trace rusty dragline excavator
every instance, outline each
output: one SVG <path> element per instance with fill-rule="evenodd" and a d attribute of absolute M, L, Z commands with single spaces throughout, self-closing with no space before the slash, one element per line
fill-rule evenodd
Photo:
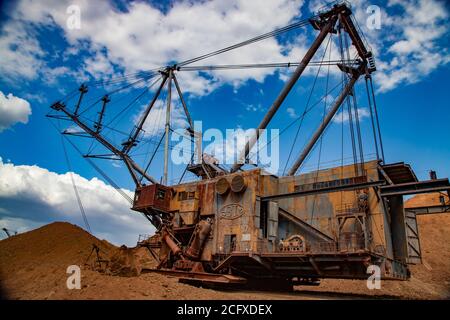
<path fill-rule="evenodd" d="M 385 163 L 371 74 L 376 70 L 374 58 L 347 2 L 339 2 L 325 7 L 312 17 L 220 50 L 170 66 L 133 74 L 93 85 L 125 84 L 122 88 L 110 91 L 85 109 L 82 104 L 90 88 L 86 83 L 70 95 L 75 99 L 75 108 L 68 108 L 67 99 L 54 103 L 48 116 L 54 119 L 71 121 L 72 126 L 63 132 L 65 137 L 74 136 L 89 137 L 93 143 L 84 157 L 92 163 L 92 157 L 123 162 L 136 185 L 132 209 L 143 214 L 156 228 L 156 235 L 139 241 L 138 245 L 148 248 L 158 262 L 157 268 L 143 271 L 159 272 L 176 276 L 187 282 L 291 286 L 297 284 L 317 285 L 322 278 L 368 279 L 367 268 L 372 265 L 379 266 L 382 279 L 405 280 L 411 276 L 407 265 L 421 263 L 419 236 L 415 216 L 404 211 L 403 195 L 450 190 L 449 179 L 434 179 L 419 182 L 410 165 L 403 163 Z M 172 85 L 181 103 L 180 108 L 189 124 L 185 134 L 194 139 L 197 135 L 176 75 L 180 72 L 206 72 L 234 69 L 263 68 L 295 68 L 257 128 L 265 129 L 307 67 L 335 66 L 342 76 L 337 88 L 342 90 L 326 109 L 319 125 L 286 174 L 275 176 L 258 167 L 244 170 L 257 139 L 259 130 L 248 140 L 239 158 L 246 160 L 238 162 L 227 169 L 208 155 L 201 156 L 198 163 L 190 162 L 185 171 L 192 173 L 198 177 L 197 181 L 172 184 L 168 183 L 169 155 L 169 136 L 172 132 L 171 121 Z M 318 34 L 300 62 L 263 64 L 194 66 L 190 64 L 305 26 L 312 26 Z M 347 112 L 352 141 L 353 163 L 297 174 L 299 169 L 308 157 L 340 110 Z M 119 146 L 108 139 L 107 130 L 120 134 L 121 130 L 111 127 L 114 119 L 105 125 L 105 115 L 116 92 L 136 86 L 145 89 L 119 115 L 133 103 L 139 100 L 157 83 L 149 103 L 140 113 L 133 129 Z M 166 95 L 164 132 L 154 144 L 158 148 L 164 142 L 164 176 L 161 184 L 148 173 L 154 154 L 143 167 L 135 160 L 133 151 L 145 141 L 145 124 L 149 122 L 159 99 L 164 91 Z M 370 115 L 376 159 L 365 161 L 361 137 L 355 85 L 360 78 L 364 78 Z M 324 60 L 330 48 L 335 38 L 341 58 L 336 60 Z M 108 154 L 92 155 L 94 141 L 107 150 Z M 327 43 L 321 61 L 311 61 L 324 43 Z M 88 119 L 84 114 L 98 104 L 96 119 Z M 349 49 L 354 50 L 355 56 L 351 59 Z"/>

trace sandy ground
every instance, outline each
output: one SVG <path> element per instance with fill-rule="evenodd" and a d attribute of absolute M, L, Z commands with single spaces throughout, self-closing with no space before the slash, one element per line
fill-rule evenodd
<path fill-rule="evenodd" d="M 82 290 L 69 290 L 66 286 L 67 277 L 66 268 L 70 265 L 83 265 L 92 248 L 93 242 L 105 252 L 110 252 L 116 248 L 107 242 L 99 240 L 77 226 L 68 223 L 58 222 L 0 241 L 0 285 L 5 296 L 10 299 L 224 299 L 318 299 L 341 298 L 348 299 L 355 298 L 450 299 L 450 214 L 418 215 L 423 264 L 411 266 L 412 276 L 409 281 L 382 281 L 382 290 L 368 290 L 365 281 L 324 279 L 319 287 L 297 287 L 293 293 L 256 292 L 248 291 L 230 292 L 199 288 L 179 283 L 177 279 L 154 273 L 143 274 L 138 277 L 122 277 L 105 275 L 83 267 L 81 273 Z"/>

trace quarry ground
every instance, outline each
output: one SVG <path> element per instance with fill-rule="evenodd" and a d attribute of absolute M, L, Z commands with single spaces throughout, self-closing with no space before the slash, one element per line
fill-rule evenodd
<path fill-rule="evenodd" d="M 110 276 L 85 268 L 81 270 L 81 290 L 69 290 L 66 286 L 67 277 L 66 268 L 70 265 L 83 265 L 92 249 L 93 242 L 106 252 L 115 248 L 105 240 L 99 240 L 77 226 L 68 223 L 58 222 L 0 241 L 0 282 L 3 298 L 12 299 L 190 299 L 223 299 L 227 300 L 242 299 L 335 299 L 371 298 L 406 299 L 450 299 L 450 214 L 419 215 L 418 218 L 423 264 L 411 266 L 412 278 L 407 281 L 382 281 L 382 288 L 378 290 L 368 290 L 364 280 L 322 280 L 321 285 L 317 287 L 295 287 L 295 292 L 221 291 L 194 287 L 179 283 L 177 279 L 154 273 L 142 274 L 138 277 L 128 277 Z"/>

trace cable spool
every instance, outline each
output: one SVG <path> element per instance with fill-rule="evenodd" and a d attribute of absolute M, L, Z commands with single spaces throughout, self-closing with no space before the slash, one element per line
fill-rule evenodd
<path fill-rule="evenodd" d="M 233 177 L 231 183 L 231 190 L 236 193 L 238 193 L 243 192 L 246 188 L 246 184 L 245 179 L 241 176 L 243 175 L 237 175 Z"/>
<path fill-rule="evenodd" d="M 224 195 L 229 191 L 230 185 L 227 179 L 222 177 L 217 181 L 215 186 L 216 192 L 220 195 Z"/>

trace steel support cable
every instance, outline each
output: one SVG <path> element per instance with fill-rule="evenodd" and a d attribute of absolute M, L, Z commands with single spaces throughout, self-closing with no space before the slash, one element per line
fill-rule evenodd
<path fill-rule="evenodd" d="M 63 134 L 61 134 L 60 129 L 58 129 L 54 123 L 49 119 L 48 118 L 49 121 L 58 133 L 62 135 L 62 138 L 65 138 L 71 145 L 88 163 L 111 185 L 131 204 L 133 204 L 133 199 L 126 194 L 106 173 L 102 170 L 89 158 L 84 156 L 83 152 L 66 136 Z"/>
<path fill-rule="evenodd" d="M 110 126 L 114 121 L 118 119 L 119 115 L 120 116 L 126 111 L 135 103 L 141 99 L 145 94 L 146 93 L 162 78 L 160 77 L 159 77 L 154 81 L 149 85 L 150 86 L 145 87 L 143 91 L 134 99 L 125 107 L 110 120 L 107 125 Z"/>
<path fill-rule="evenodd" d="M 133 81 L 135 82 L 143 79 L 147 79 L 154 76 L 159 74 L 159 72 L 147 72 L 136 76 L 132 76 L 130 77 L 126 76 L 113 78 L 109 80 L 97 83 L 86 82 L 85 84 L 91 87 L 101 87 L 117 85 L 121 84 L 126 85 L 131 84 L 129 83 Z"/>
<path fill-rule="evenodd" d="M 157 130 L 159 125 L 160 125 L 162 118 L 162 112 L 158 112 L 158 120 L 156 121 L 156 125 L 154 128 Z M 158 145 L 158 144 L 156 139 L 151 139 L 147 140 L 140 140 L 149 143 L 150 143 L 154 145 Z M 136 153 L 138 154 L 134 153 L 140 149 L 134 149 L 132 153 L 129 154 L 135 157 L 138 156 L 145 155 L 145 153 Z M 170 151 L 171 150 L 183 150 L 183 148 L 181 147 L 169 146 Z M 182 137 L 186 137 L 185 136 L 180 134 L 172 129 L 170 129 L 171 132 Z M 161 94 L 161 100 L 165 100 L 166 98 L 167 97 Z M 156 130 L 153 135 L 153 133 L 150 135 L 152 136 L 156 135 L 157 132 Z M 191 143 L 195 141 L 191 139 Z M 155 153 L 157 150 L 156 148 Z"/>
<path fill-rule="evenodd" d="M 157 134 L 160 127 L 161 122 L 162 118 L 162 112 L 158 112 L 157 114 L 157 118 L 154 118 L 153 125 L 149 126 L 150 130 L 149 131 L 148 136 L 153 137 L 156 139 L 150 138 L 147 141 L 145 138 L 145 133 L 144 135 L 140 141 L 142 141 L 149 144 L 157 145 L 156 134 Z M 135 156 L 142 155 L 146 155 L 144 154 L 136 154 L 136 152 L 140 150 L 141 147 L 142 149 L 143 144 L 141 144 L 135 148 L 131 151 L 130 155 Z M 166 97 L 162 91 L 158 97 L 160 101 L 165 101 Z M 153 110 L 156 110 L 152 109 L 149 114 L 147 119 L 152 119 L 150 116 Z M 153 153 L 156 153 L 159 147 L 156 147 L 158 148 L 154 149 Z M 155 107 L 156 108 L 157 111 L 157 107 Z"/>
<path fill-rule="evenodd" d="M 62 102 L 66 102 L 71 99 L 75 96 L 78 90 L 78 88 L 76 88 L 74 89 L 65 96 L 61 101 Z"/>
<path fill-rule="evenodd" d="M 91 230 L 89 223 L 86 216 L 85 210 L 80 197 L 77 186 L 76 185 L 71 164 L 68 155 L 66 147 L 64 142 L 64 138 L 65 137 L 61 136 L 61 141 L 69 173 L 74 191 L 79 208 L 80 211 L 85 225 L 89 233 L 92 233 Z"/>
<path fill-rule="evenodd" d="M 373 108 L 371 99 L 370 94 L 368 83 L 368 76 L 366 76 L 365 79 L 365 85 L 367 94 L 369 110 L 370 110 L 370 115 L 372 128 L 374 140 L 374 144 L 376 152 L 377 160 L 380 160 L 379 153 L 377 137 L 375 125 Z"/>
<path fill-rule="evenodd" d="M 128 133 L 115 128 L 107 125 L 103 125 L 101 126 L 117 133 L 124 135 L 128 135 Z M 95 123 L 96 121 L 93 120 L 86 117 L 79 117 L 82 119 L 86 121 L 91 123 Z"/>
<path fill-rule="evenodd" d="M 104 86 L 113 83 L 124 81 L 135 78 L 136 79 L 148 76 L 149 74 L 156 73 L 162 69 L 162 67 L 161 67 L 149 70 L 139 71 L 133 73 L 125 74 L 121 76 L 115 77 L 105 81 L 106 80 L 98 80 L 94 81 L 94 80 L 86 82 L 85 84 L 93 86 Z"/>
<path fill-rule="evenodd" d="M 360 122 L 358 108 L 355 92 L 353 90 L 353 97 L 354 103 L 353 101 L 355 115 L 355 119 L 357 136 L 359 147 L 360 158 L 361 166 L 361 174 L 363 174 L 364 170 L 364 154 L 362 138 L 360 126 Z"/>
<path fill-rule="evenodd" d="M 240 169 L 245 164 L 245 160 L 247 160 L 251 150 L 257 142 L 259 138 L 260 129 L 266 129 L 284 101 L 291 91 L 294 86 L 305 70 L 309 62 L 322 44 L 329 32 L 331 32 L 336 21 L 336 17 L 332 17 L 321 29 L 321 30 L 303 57 L 299 66 L 294 71 L 284 85 L 282 89 L 275 99 L 263 118 L 261 120 L 256 131 L 252 135 L 245 144 L 244 148 L 240 153 L 237 159 L 229 172 L 233 173 Z"/>
<path fill-rule="evenodd" d="M 86 112 L 95 105 L 100 102 L 101 102 L 104 96 L 107 95 L 110 97 L 114 94 L 115 94 L 121 91 L 129 88 L 141 82 L 150 80 L 154 78 L 157 74 L 147 78 L 143 78 L 131 83 L 129 83 L 126 85 L 122 87 L 120 87 L 114 90 L 107 92 L 99 97 L 92 103 L 81 112 L 78 114 L 80 115 L 84 114 Z M 93 99 L 89 100 L 92 101 Z"/>
<path fill-rule="evenodd" d="M 371 89 L 372 97 L 374 108 L 377 125 L 378 135 L 379 136 L 380 148 L 382 156 L 383 164 L 385 161 L 384 150 L 381 135 L 380 125 L 379 121 L 377 108 L 374 91 L 372 77 L 369 78 L 370 82 L 370 85 Z"/>
<path fill-rule="evenodd" d="M 273 140 L 279 137 L 291 127 L 300 120 L 300 121 L 311 111 L 320 103 L 322 102 L 322 100 L 326 98 L 326 96 L 322 96 L 319 100 L 314 103 L 307 111 L 306 113 L 299 116 L 295 119 L 288 125 L 282 129 L 278 135 L 273 138 L 268 142 L 264 145 L 257 149 L 260 151 L 267 147 Z M 329 92 L 330 93 L 334 92 L 337 88 L 341 86 L 340 82 L 334 86 Z M 254 154 L 250 155 L 249 153 L 249 159 Z"/>
<path fill-rule="evenodd" d="M 319 177 L 319 173 L 321 160 L 323 141 L 324 134 L 322 134 L 321 138 L 320 136 L 319 147 L 317 165 L 315 178 L 314 179 L 314 183 L 317 183 Z M 315 208 L 316 200 L 318 195 L 316 194 L 313 199 L 312 211 L 311 215 L 310 224 L 312 225 L 315 212 Z M 330 71 L 330 66 L 328 66 L 327 71 L 327 75 L 325 89 L 325 95 L 328 96 L 329 81 Z M 327 104 L 328 100 L 324 98 L 324 103 L 322 119 L 322 123 L 324 122 L 327 108 Z M 330 58 L 332 49 L 330 45 L 329 56 L 329 60 Z M 331 39 L 331 35 L 330 33 L 330 37 Z"/>
<path fill-rule="evenodd" d="M 80 114 L 80 115 L 84 113 L 90 109 L 91 107 L 100 102 L 105 95 L 111 96 L 119 92 L 134 86 L 145 81 L 148 81 L 152 79 L 159 74 L 157 73 L 153 73 L 155 74 L 145 77 L 143 77 L 133 82 L 126 82 L 124 85 L 117 88 L 113 90 L 107 92 L 101 95 L 96 98 L 91 98 L 91 99 L 87 101 L 91 102 L 95 99 L 97 99 L 89 105 L 85 110 L 78 114 Z"/>
<path fill-rule="evenodd" d="M 114 188 L 118 193 L 132 205 L 133 203 L 133 199 L 120 188 L 106 173 L 95 164 L 93 160 L 88 157 L 83 157 L 84 158 L 85 158 L 88 163 Z M 81 156 L 83 156 L 82 152 L 81 151 L 70 139 L 66 138 L 69 142 L 77 151 Z"/>
<path fill-rule="evenodd" d="M 101 95 L 94 97 L 92 97 L 86 101 L 84 102 L 90 104 L 86 107 L 85 107 L 83 111 L 79 113 L 79 115 L 83 114 L 92 108 L 93 106 L 102 101 L 102 98 L 106 95 L 111 96 L 116 93 L 126 89 L 133 86 L 138 83 L 151 79 L 152 78 L 143 78 L 134 82 L 125 84 L 125 85 L 108 92 L 102 93 Z"/>
<path fill-rule="evenodd" d="M 347 108 L 350 133 L 351 138 L 352 150 L 354 161 L 354 167 L 355 173 L 356 175 L 358 171 L 357 162 L 357 157 L 354 136 L 353 125 L 353 121 L 351 112 L 351 108 L 350 103 L 348 95 L 345 100 L 346 102 Z M 344 60 L 344 49 L 343 36 L 345 37 L 342 32 L 343 27 L 340 19 L 339 18 L 338 36 L 341 59 Z M 344 87 L 348 81 L 347 76 L 344 72 L 342 75 L 342 85 L 343 89 Z M 344 112 L 344 108 L 342 108 L 342 112 Z"/>
<path fill-rule="evenodd" d="M 128 133 L 121 131 L 115 128 L 111 127 L 107 125 L 102 125 L 103 128 L 106 128 L 110 130 L 114 133 L 118 133 L 125 136 L 128 136 Z M 95 144 L 96 139 L 93 139 L 90 145 L 86 154 L 89 155 L 93 152 L 98 145 L 99 144 Z M 81 118 L 86 121 L 94 124 L 97 122 L 93 120 L 83 116 L 79 118 Z M 89 136 L 85 136 L 88 138 L 93 138 L 95 137 Z M 106 138 L 110 137 L 108 136 L 110 135 L 105 135 Z"/>
<path fill-rule="evenodd" d="M 151 136 L 156 136 L 161 128 L 162 126 L 163 115 L 162 108 L 160 108 L 161 112 L 158 112 L 157 115 L 159 117 L 155 118 L 154 127 L 153 127 L 151 132 Z M 159 101 L 165 101 L 167 97 L 167 93 L 162 92 L 159 97 Z M 156 108 L 152 110 L 158 110 L 158 107 L 154 107 Z M 150 113 L 152 112 L 151 110 Z"/>
<path fill-rule="evenodd" d="M 79 114 L 79 117 L 82 117 L 82 114 L 83 114 L 91 107 L 102 100 L 103 96 L 101 98 L 95 102 L 92 106 L 89 107 L 85 110 Z M 93 140 L 88 150 L 88 154 L 93 151 L 93 148 L 95 140 Z M 112 103 L 115 104 L 116 104 L 126 98 L 127 96 L 120 98 Z M 107 128 L 113 130 L 115 129 L 112 128 L 108 126 L 110 125 L 106 125 L 102 124 L 103 129 L 104 128 Z M 85 119 L 95 124 L 95 121 L 92 120 L 85 117 L 83 117 Z M 126 135 L 128 135 L 128 133 L 124 133 L 117 130 L 116 131 L 119 133 Z M 147 92 L 147 88 L 145 88 L 142 94 L 142 95 L 146 93 Z M 147 81 L 151 79 L 151 78 L 147 79 L 145 80 Z M 111 94 L 112 93 L 108 93 L 109 97 Z"/>
<path fill-rule="evenodd" d="M 142 160 L 142 165 L 140 166 L 144 167 L 146 166 L 149 156 L 155 151 L 157 147 L 153 147 L 155 148 L 151 151 L 152 145 L 152 143 L 144 141 L 142 144 L 143 145 L 147 145 L 146 150 L 144 156 L 144 157 Z M 142 176 L 140 180 L 140 182 L 142 182 L 143 176 Z M 146 172 L 146 170 L 143 171 Z"/>
<path fill-rule="evenodd" d="M 165 133 L 164 132 L 160 139 L 158 144 L 155 148 L 149 161 L 146 167 L 145 168 L 144 173 L 147 173 L 147 171 L 149 168 L 162 142 L 165 135 Z M 140 180 L 140 182 L 142 182 L 143 176 L 142 174 L 142 176 Z"/>
<path fill-rule="evenodd" d="M 295 145 L 298 138 L 299 133 L 303 123 L 303 117 L 302 119 L 297 130 L 295 137 L 291 146 L 287 161 L 286 160 L 285 166 L 283 170 L 283 175 L 284 175 L 290 160 Z M 307 103 L 304 110 L 304 114 L 307 109 L 309 105 L 312 95 L 314 91 L 321 68 L 321 64 L 318 69 L 310 92 L 310 93 L 308 97 Z M 322 56 L 322 62 L 324 58 L 331 40 L 331 35 L 330 35 L 324 51 L 324 54 Z"/>
<path fill-rule="evenodd" d="M 358 110 L 357 101 L 355 93 L 355 88 L 353 87 L 351 91 L 352 93 L 353 107 L 355 115 L 356 136 L 358 141 L 359 152 L 360 156 L 360 165 L 361 175 L 365 174 L 364 173 L 364 160 L 363 147 L 361 134 L 360 127 Z M 350 59 L 349 47 L 348 38 L 346 35 L 344 38 L 346 51 L 347 59 Z"/>
<path fill-rule="evenodd" d="M 172 145 L 168 147 L 170 148 L 168 149 L 173 150 L 182 151 L 185 149 L 181 146 L 174 146 Z M 143 152 L 141 153 L 135 153 L 130 156 L 135 157 L 146 155 L 148 153 Z M 156 145 L 159 143 L 156 141 L 150 141 L 148 142 L 154 145 Z M 160 152 L 159 150 L 158 152 Z"/>
<path fill-rule="evenodd" d="M 316 17 L 315 16 L 289 25 L 269 32 L 252 38 L 236 44 L 214 51 L 188 60 L 183 61 L 177 64 L 177 66 L 181 67 L 198 61 L 206 59 L 210 57 L 224 53 L 228 51 L 232 50 L 254 43 L 268 38 L 273 37 L 292 30 L 298 28 L 303 27 L 309 24 L 309 19 Z"/>
<path fill-rule="evenodd" d="M 155 147 L 153 151 L 152 150 L 152 155 L 144 171 L 146 173 L 153 160 L 154 156 L 156 155 L 157 151 L 159 148 L 164 135 L 164 133 L 156 146 L 155 142 L 151 138 L 146 141 L 145 139 L 141 139 L 143 142 L 148 144 L 148 147 L 147 152 L 144 159 L 143 163 L 144 167 L 146 162 L 147 164 L 147 158 L 150 154 L 150 146 L 152 143 Z M 162 114 L 162 112 L 158 112 L 158 118 L 154 117 L 153 121 L 153 125 L 150 126 L 149 136 L 151 137 L 155 136 L 158 132 Z M 136 148 L 131 152 L 136 156 L 135 152 L 138 151 L 142 144 Z M 163 95 L 161 92 L 160 96 L 162 99 Z M 153 119 L 149 115 L 149 119 Z M 143 177 L 142 175 L 141 180 L 141 182 Z"/>
<path fill-rule="evenodd" d="M 278 63 L 267 63 L 245 64 L 240 64 L 218 65 L 213 65 L 193 66 L 181 67 L 176 70 L 178 71 L 203 71 L 226 70 L 246 69 L 261 68 L 283 68 L 296 67 L 300 65 L 300 62 L 282 62 Z M 360 63 L 356 58 L 352 60 L 335 60 L 310 62 L 307 66 L 325 66 L 342 64 L 346 64 L 350 65 Z"/>

